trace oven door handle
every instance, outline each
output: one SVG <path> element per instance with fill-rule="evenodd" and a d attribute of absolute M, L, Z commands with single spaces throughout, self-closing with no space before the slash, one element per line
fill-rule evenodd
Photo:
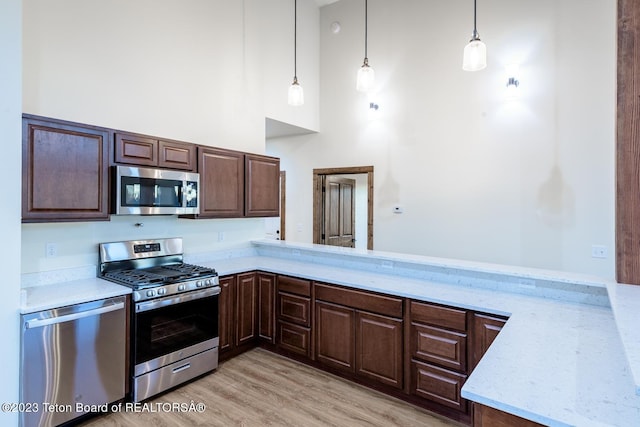
<path fill-rule="evenodd" d="M 137 303 L 135 307 L 135 312 L 138 313 L 147 311 L 167 306 L 181 303 L 217 295 L 221 292 L 221 287 L 214 287 L 199 291 L 195 291 L 175 296 L 170 296 L 146 302 Z"/>

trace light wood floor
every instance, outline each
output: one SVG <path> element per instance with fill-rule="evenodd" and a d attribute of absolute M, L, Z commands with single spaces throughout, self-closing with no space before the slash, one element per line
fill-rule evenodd
<path fill-rule="evenodd" d="M 203 413 L 163 411 L 152 413 L 120 412 L 100 416 L 83 423 L 81 427 L 128 427 L 142 427 L 241 426 L 245 427 L 272 426 L 310 427 L 315 426 L 378 426 L 382 427 L 397 426 L 461 426 L 456 423 L 434 415 L 406 403 L 262 349 L 255 349 L 223 363 L 216 372 L 150 401 L 150 403 L 203 403 L 207 406 Z"/>

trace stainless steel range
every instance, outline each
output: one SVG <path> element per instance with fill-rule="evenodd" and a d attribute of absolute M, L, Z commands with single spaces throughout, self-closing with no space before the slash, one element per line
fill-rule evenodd
<path fill-rule="evenodd" d="M 131 329 L 131 371 L 132 401 L 138 402 L 217 368 L 218 364 L 218 299 L 220 291 L 218 276 L 215 269 L 183 263 L 182 238 L 100 243 L 100 277 L 132 288 Z"/>

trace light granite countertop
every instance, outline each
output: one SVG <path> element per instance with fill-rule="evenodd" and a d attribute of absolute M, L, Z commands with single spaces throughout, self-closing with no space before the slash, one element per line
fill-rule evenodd
<path fill-rule="evenodd" d="M 631 367 L 640 356 L 635 344 L 638 334 L 637 309 L 640 299 L 636 300 L 636 287 L 620 285 L 585 276 L 424 257 L 269 241 L 258 241 L 251 250 L 232 255 L 208 254 L 185 255 L 185 261 L 214 267 L 221 276 L 253 270 L 284 274 L 495 314 L 509 316 L 509 320 L 463 387 L 462 397 L 547 425 L 559 426 L 640 426 L 640 400 Z M 53 304 L 66 305 L 77 302 L 95 291 L 93 299 L 129 293 L 130 289 L 99 279 L 74 279 L 70 283 L 27 287 L 22 312 L 38 311 Z M 622 345 L 624 336 L 629 344 Z"/>

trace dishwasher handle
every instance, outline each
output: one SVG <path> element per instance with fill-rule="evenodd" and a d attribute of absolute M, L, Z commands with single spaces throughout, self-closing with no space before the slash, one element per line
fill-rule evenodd
<path fill-rule="evenodd" d="M 25 322 L 25 329 L 31 329 L 51 325 L 62 323 L 88 317 L 107 313 L 125 308 L 123 302 L 119 302 L 114 304 L 101 307 L 89 310 L 51 318 L 41 319 L 35 319 Z"/>

